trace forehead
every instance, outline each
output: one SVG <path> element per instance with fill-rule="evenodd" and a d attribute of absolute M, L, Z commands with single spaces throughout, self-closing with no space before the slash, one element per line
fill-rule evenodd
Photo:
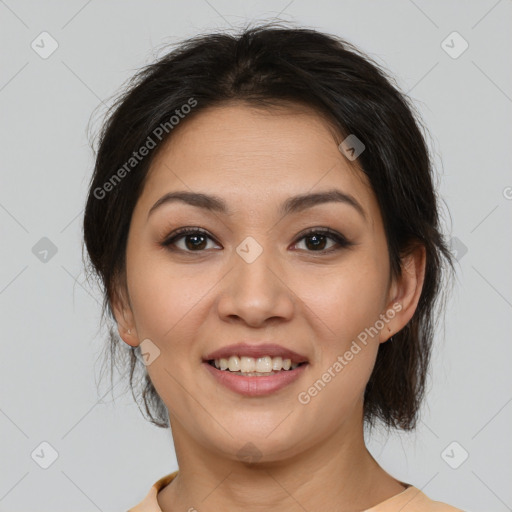
<path fill-rule="evenodd" d="M 335 187 L 354 196 L 370 210 L 377 205 L 367 178 L 355 162 L 351 162 L 337 149 L 341 138 L 324 118 L 309 108 L 283 108 L 261 109 L 242 104 L 232 104 L 205 109 L 181 124 L 159 151 L 151 166 L 141 198 L 142 203 L 155 202 L 162 194 L 174 190 L 186 190 L 214 194 L 224 197 L 237 209 L 250 206 L 254 198 L 265 199 L 279 203 L 287 197 L 307 192 L 315 192 Z"/>

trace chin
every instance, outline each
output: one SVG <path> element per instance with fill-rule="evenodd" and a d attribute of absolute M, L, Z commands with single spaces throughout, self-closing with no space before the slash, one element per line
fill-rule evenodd
<path fill-rule="evenodd" d="M 279 462 L 292 458 L 306 448 L 306 439 L 312 440 L 313 433 L 308 434 L 297 425 L 281 429 L 282 425 L 278 426 L 286 415 L 281 415 L 278 421 L 274 422 L 271 427 L 253 423 L 244 425 L 244 428 L 229 430 L 232 437 L 225 433 L 219 438 L 205 440 L 203 444 L 209 444 L 219 457 L 250 464 L 259 464 Z"/>

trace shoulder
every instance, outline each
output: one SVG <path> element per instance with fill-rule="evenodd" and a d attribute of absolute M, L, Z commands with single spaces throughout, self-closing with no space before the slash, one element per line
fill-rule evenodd
<path fill-rule="evenodd" d="M 158 504 L 157 495 L 160 490 L 168 484 L 174 479 L 178 472 L 178 470 L 161 478 L 154 483 L 146 496 L 140 503 L 133 507 L 126 512 L 162 512 Z"/>
<path fill-rule="evenodd" d="M 420 490 L 413 486 L 410 486 L 402 493 L 398 495 L 393 499 L 389 500 L 389 507 L 387 506 L 388 502 L 383 503 L 381 507 L 377 506 L 373 512 L 391 512 L 391 510 L 396 510 L 395 506 L 400 505 L 400 512 L 465 512 L 460 509 L 442 502 L 432 500 Z"/>

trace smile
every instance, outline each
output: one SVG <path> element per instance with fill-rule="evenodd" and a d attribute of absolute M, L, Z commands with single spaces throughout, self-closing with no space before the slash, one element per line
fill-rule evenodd
<path fill-rule="evenodd" d="M 239 375 L 255 377 L 265 376 L 269 376 L 282 371 L 288 371 L 293 370 L 303 363 L 292 363 L 291 359 L 287 358 L 266 356 L 256 358 L 252 357 L 240 357 L 233 355 L 228 358 L 221 358 L 207 361 L 216 368 L 222 371 L 228 371 Z"/>
<path fill-rule="evenodd" d="M 216 383 L 238 394 L 248 397 L 260 397 L 273 394 L 284 389 L 301 377 L 310 364 L 302 363 L 293 369 L 268 372 L 263 373 L 257 372 L 243 372 L 239 371 L 233 372 L 216 368 L 215 365 L 204 361 L 202 365 Z"/>

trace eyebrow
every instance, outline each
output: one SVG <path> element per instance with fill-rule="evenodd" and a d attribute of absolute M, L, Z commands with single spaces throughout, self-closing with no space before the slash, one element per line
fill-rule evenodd
<path fill-rule="evenodd" d="M 366 220 L 366 216 L 365 211 L 361 205 L 353 196 L 338 189 L 331 189 L 323 192 L 303 194 L 291 197 L 284 201 L 279 212 L 284 216 L 294 213 L 297 213 L 320 204 L 332 202 L 342 203 L 351 206 Z M 148 213 L 148 218 L 156 209 L 165 204 L 176 202 L 181 202 L 210 211 L 216 212 L 230 216 L 233 214 L 223 199 L 218 196 L 200 193 L 185 191 L 174 191 L 166 194 L 159 199 L 150 209 Z"/>

